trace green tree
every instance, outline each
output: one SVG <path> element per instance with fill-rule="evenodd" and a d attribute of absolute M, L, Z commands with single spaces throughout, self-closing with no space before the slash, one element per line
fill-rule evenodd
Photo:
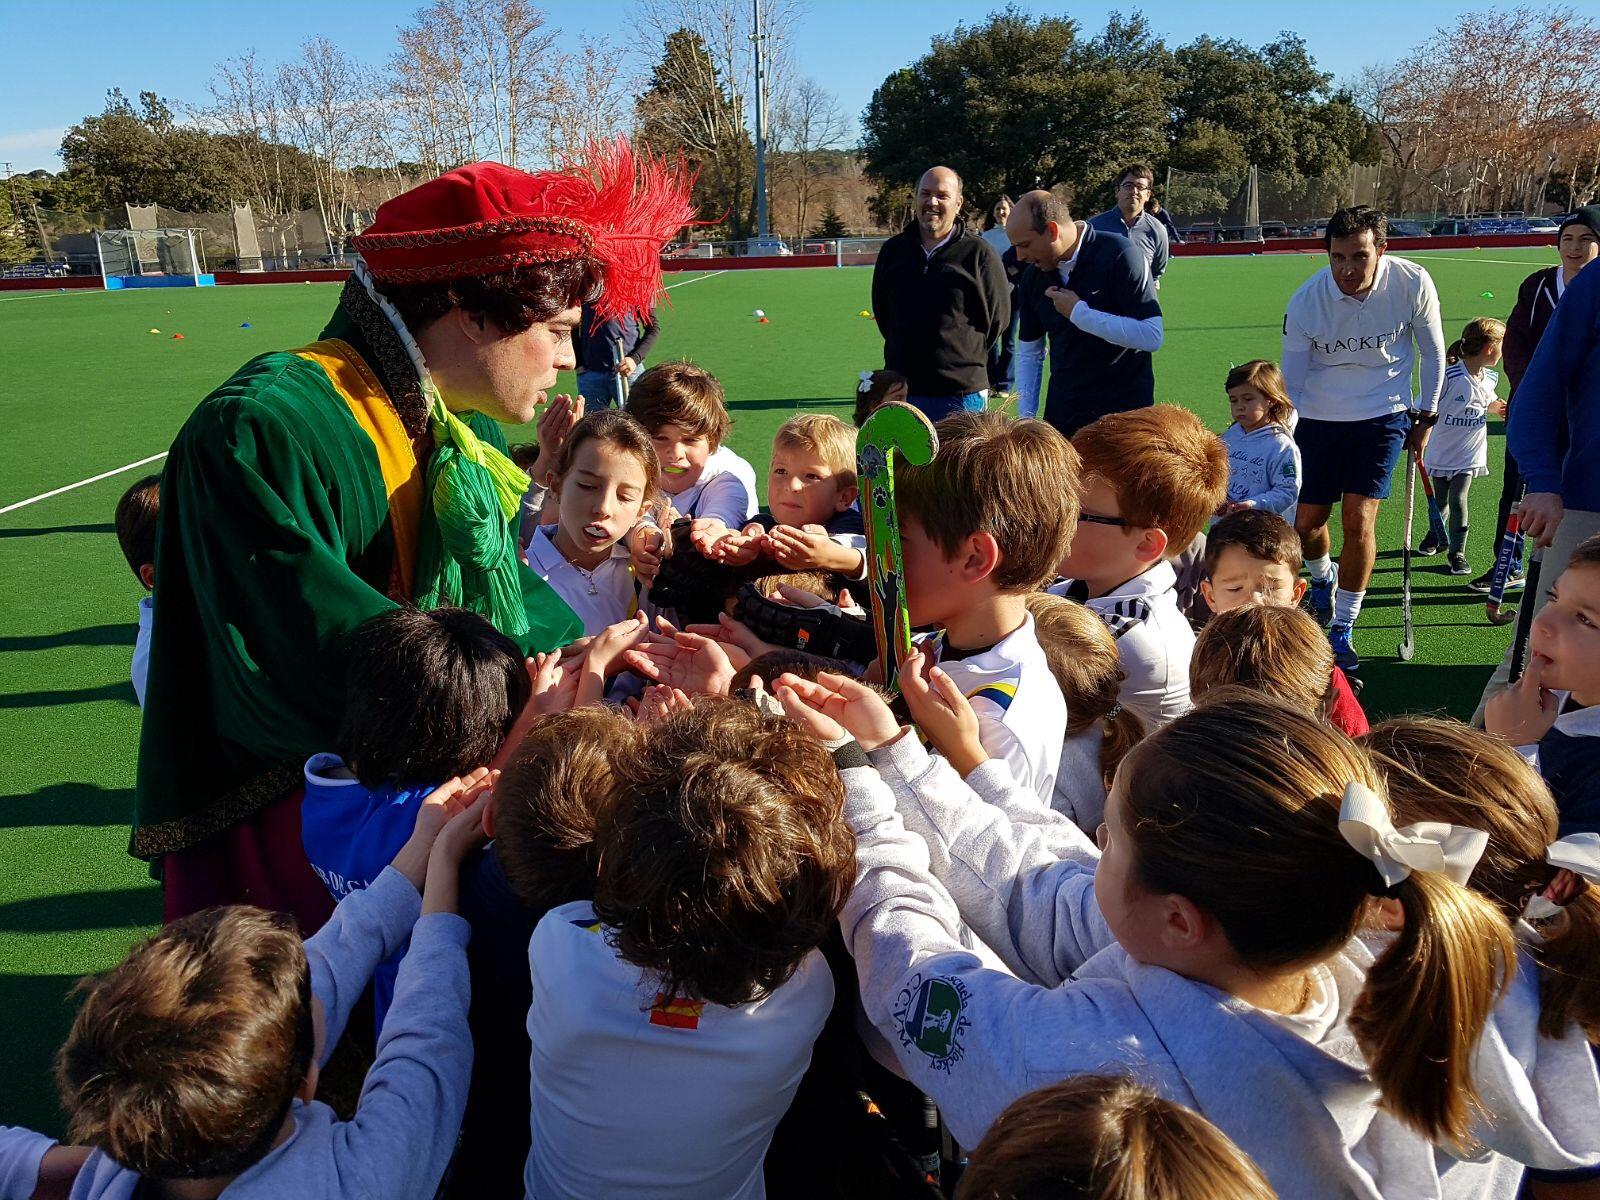
<path fill-rule="evenodd" d="M 834 206 L 834 199 L 830 196 L 825 204 L 823 212 L 816 227 L 806 236 L 814 238 L 834 239 L 846 236 L 847 230 L 844 221 Z"/>
<path fill-rule="evenodd" d="M 1170 55 L 1142 18 L 1113 16 L 1102 36 L 1080 41 L 1077 23 L 1068 17 L 1035 18 L 1011 6 L 978 25 L 964 25 L 934 39 L 929 53 L 887 77 L 875 92 L 863 116 L 863 151 L 869 172 L 880 181 L 880 212 L 893 207 L 897 189 L 909 187 L 925 169 L 942 161 L 963 175 L 968 203 L 981 210 L 1000 193 L 1065 183 L 1079 193 L 1106 188 L 1118 164 L 1130 159 L 1160 157 L 1166 146 L 1167 97 L 1174 70 Z"/>
<path fill-rule="evenodd" d="M 754 146 L 744 123 L 741 106 L 732 97 L 702 36 L 685 27 L 668 34 L 661 56 L 637 105 L 638 139 L 659 153 L 681 153 L 698 174 L 694 195 L 695 206 L 710 219 L 722 219 L 731 238 L 747 237 L 753 200 Z"/>
<path fill-rule="evenodd" d="M 169 104 L 154 92 L 141 92 L 137 107 L 118 89 L 109 91 L 102 113 L 86 117 L 66 131 L 60 152 L 69 172 L 83 181 L 94 208 L 104 209 L 127 203 L 155 203 L 178 209 L 205 211 L 222 209 L 244 191 L 216 137 L 203 130 L 178 124 Z"/>

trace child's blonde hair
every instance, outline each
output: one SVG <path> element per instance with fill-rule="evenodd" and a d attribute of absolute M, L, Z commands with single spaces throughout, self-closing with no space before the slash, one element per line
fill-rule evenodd
<path fill-rule="evenodd" d="M 805 413 L 788 418 L 774 434 L 773 449 L 790 448 L 817 454 L 828 467 L 841 490 L 855 488 L 857 484 L 856 431 L 837 417 L 824 413 Z"/>
<path fill-rule="evenodd" d="M 1260 392 L 1267 402 L 1267 420 L 1272 423 L 1286 424 L 1294 410 L 1288 394 L 1285 381 L 1277 364 L 1267 360 L 1251 360 L 1231 368 L 1226 378 L 1225 389 L 1230 391 L 1235 387 L 1247 385 Z"/>
<path fill-rule="evenodd" d="M 1223 1133 L 1198 1113 L 1158 1096 L 1129 1078 L 1091 1075 L 1072 1078 L 1027 1094 L 1012 1103 L 995 1121 L 974 1151 L 954 1195 L 957 1200 L 1273 1200 L 1276 1195 L 1256 1164 Z"/>
<path fill-rule="evenodd" d="M 1035 621 L 1035 632 L 1050 669 L 1068 704 L 1067 736 L 1077 734 L 1100 719 L 1104 729 L 1099 756 L 1103 785 L 1108 788 L 1122 759 L 1146 734 L 1142 717 L 1119 702 L 1120 689 L 1126 677 L 1115 638 L 1097 615 L 1079 603 L 1043 591 L 1026 596 L 1026 606 Z"/>
<path fill-rule="evenodd" d="M 1325 716 L 1330 702 L 1334 661 L 1328 639 L 1314 619 L 1302 610 L 1282 606 L 1248 605 L 1213 616 L 1196 639 L 1190 663 L 1190 696 L 1198 704 L 1215 688 L 1237 685 L 1283 700 L 1314 716 Z"/>
<path fill-rule="evenodd" d="M 1443 821 L 1486 831 L 1489 842 L 1467 885 L 1496 904 L 1511 921 L 1520 917 L 1530 900 L 1550 884 L 1558 869 L 1546 861 L 1547 849 L 1558 837 L 1558 815 L 1554 801 L 1538 772 L 1507 743 L 1455 721 L 1424 717 L 1401 717 L 1382 722 L 1360 739 L 1384 776 L 1396 822 Z M 1594 966 L 1600 962 L 1600 892 L 1586 886 L 1570 901 L 1541 943 L 1527 947 L 1542 968 L 1540 1034 L 1554 1039 L 1563 1036 L 1571 1022 L 1577 1022 L 1591 1041 L 1600 1041 L 1600 979 Z"/>
<path fill-rule="evenodd" d="M 897 372 L 885 369 L 869 372 L 861 372 L 855 396 L 855 408 L 852 423 L 858 427 L 862 425 L 871 412 L 884 403 L 898 390 L 909 394 L 909 381 L 905 376 Z"/>
<path fill-rule="evenodd" d="M 1467 323 L 1460 338 L 1449 345 L 1446 354 L 1446 362 L 1452 364 L 1462 361 L 1466 356 L 1478 354 L 1490 346 L 1503 343 L 1506 331 L 1505 323 L 1494 318 L 1480 317 L 1473 319 Z"/>
<path fill-rule="evenodd" d="M 1353 783 L 1383 799 L 1383 780 L 1367 753 L 1324 721 L 1264 696 L 1236 692 L 1227 702 L 1203 705 L 1151 735 L 1130 756 L 1121 776 L 1127 780 L 1120 822 L 1132 847 L 1133 874 L 1146 892 L 1183 895 L 1215 920 L 1240 965 L 1265 973 L 1308 967 L 1334 956 L 1357 934 L 1373 895 L 1400 901 L 1404 927 L 1373 964 L 1348 1019 L 1386 1109 L 1431 1141 L 1462 1147 L 1478 1096 L 1470 1067 L 1472 1055 L 1514 962 L 1515 946 L 1509 922 L 1491 902 L 1440 873 L 1414 871 L 1391 887 L 1370 859 L 1347 843 L 1339 828 L 1343 796 Z"/>

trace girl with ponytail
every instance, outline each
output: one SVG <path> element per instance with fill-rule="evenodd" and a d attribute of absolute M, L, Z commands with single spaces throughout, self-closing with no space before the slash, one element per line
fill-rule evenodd
<path fill-rule="evenodd" d="M 1488 416 L 1504 416 L 1507 407 L 1496 395 L 1499 374 L 1493 369 L 1500 361 L 1506 325 L 1498 320 L 1480 317 L 1468 322 L 1461 337 L 1448 348 L 1444 387 L 1440 400 L 1437 420 L 1427 444 L 1423 459 L 1448 527 L 1448 571 L 1456 575 L 1470 574 L 1465 553 L 1468 531 L 1468 495 L 1473 478 L 1487 474 Z M 1435 554 L 1446 547 L 1435 544 L 1430 534 L 1417 549 L 1423 555 Z"/>
<path fill-rule="evenodd" d="M 1511 922 L 1495 903 L 1464 885 L 1487 843 L 1481 831 L 1435 822 L 1396 829 L 1380 775 L 1368 753 L 1319 719 L 1256 693 L 1219 696 L 1148 737 L 1125 757 L 1109 794 L 1099 860 L 1054 858 L 1037 830 L 976 799 L 1004 789 L 984 762 L 968 774 L 969 789 L 900 728 L 877 696 L 855 682 L 824 674 L 814 684 L 783 676 L 776 692 L 793 716 L 824 738 L 853 734 L 876 771 L 842 749 L 848 817 L 857 833 L 858 880 L 840 921 L 857 966 L 864 1012 L 890 1041 L 908 1077 L 937 1101 L 956 1139 L 972 1146 L 1011 1100 L 1054 1079 L 1121 1072 L 1204 1115 L 1258 1163 L 1279 1195 L 1301 1198 L 1515 1197 L 1522 1164 L 1559 1172 L 1600 1167 L 1600 1079 L 1581 1039 L 1542 1039 L 1524 993 Z M 923 728 L 963 725 L 959 691 L 912 656 L 900 678 L 911 711 Z M 1398 933 L 1374 933 L 1368 921 L 1377 899 L 1394 900 L 1403 919 Z M 963 922 L 1015 973 L 992 970 L 960 941 Z M 1556 1112 L 1523 1112 L 1534 1095 Z"/>

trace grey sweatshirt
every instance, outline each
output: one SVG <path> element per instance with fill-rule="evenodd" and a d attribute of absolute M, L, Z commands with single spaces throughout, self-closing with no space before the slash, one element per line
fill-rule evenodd
<path fill-rule="evenodd" d="M 1280 1195 L 1313 1198 L 1515 1198 L 1522 1163 L 1555 1171 L 1600 1165 L 1600 1081 L 1587 1045 L 1575 1028 L 1559 1041 L 1538 1037 L 1538 972 L 1525 958 L 1480 1045 L 1473 1065 L 1486 1110 L 1473 1132 L 1485 1150 L 1471 1162 L 1441 1152 L 1383 1112 L 1346 1020 L 1376 953 L 1358 939 L 1329 961 L 1340 1016 L 1315 1043 L 1234 997 L 1161 968 L 1135 962 L 1112 940 L 1095 904 L 1089 855 L 1048 863 L 1050 838 L 1069 838 L 1053 825 L 1018 825 L 953 776 L 921 769 L 906 737 L 875 755 L 891 776 L 900 773 L 895 793 L 870 766 L 846 770 L 847 816 L 858 836 L 858 877 L 840 921 L 856 962 L 866 1013 L 889 1038 L 909 1078 L 937 1101 L 958 1141 L 974 1145 L 1008 1103 L 1030 1090 L 1073 1075 L 1106 1071 L 1131 1074 L 1161 1094 L 1206 1115 L 1258 1162 Z M 962 918 L 1025 979 L 984 968 L 958 941 Z M 896 795 L 937 844 L 908 830 L 896 808 Z M 935 857 L 952 886 L 934 877 Z"/>
<path fill-rule="evenodd" d="M 352 1121 L 342 1123 L 326 1104 L 294 1102 L 292 1135 L 232 1182 L 221 1195 L 230 1200 L 429 1200 L 435 1194 L 456 1143 L 471 1069 L 471 1041 L 467 1023 L 469 991 L 465 952 L 470 927 L 458 914 L 431 914 L 419 920 L 420 896 L 404 876 L 388 867 L 370 886 L 341 900 L 328 924 L 306 943 L 314 995 L 323 1005 L 326 1029 L 320 1058 L 325 1062 L 378 963 L 412 940 L 400 967 L 393 1000 Z M 86 1162 L 71 1192 L 72 1200 L 131 1200 L 142 1178 L 96 1150 Z"/>

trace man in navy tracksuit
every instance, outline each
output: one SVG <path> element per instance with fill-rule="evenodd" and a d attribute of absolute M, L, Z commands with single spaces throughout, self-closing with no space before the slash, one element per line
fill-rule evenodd
<path fill-rule="evenodd" d="M 624 401 L 623 382 L 637 373 L 660 332 L 652 313 L 646 319 L 631 315 L 598 322 L 592 304 L 585 303 L 582 309 L 582 318 L 574 340 L 579 393 L 585 399 L 585 414 L 607 407 L 620 407 Z"/>
<path fill-rule="evenodd" d="M 884 340 L 884 367 L 907 377 L 910 401 L 933 421 L 963 409 L 980 411 L 985 407 L 989 350 L 1009 325 L 1011 287 L 996 251 L 979 235 L 965 228 L 958 219 L 963 202 L 961 178 L 947 167 L 933 167 L 919 181 L 916 220 L 880 247 L 872 280 L 873 313 Z"/>
<path fill-rule="evenodd" d="M 1029 265 L 1018 286 L 1021 319 L 1015 356 L 1020 413 L 1031 415 L 1036 409 L 1040 387 L 1046 334 L 1049 338 L 1051 373 L 1043 417 L 1067 436 L 1105 414 L 1154 404 L 1153 354 L 1163 341 L 1162 317 L 1153 280 L 1143 254 L 1126 237 L 1097 230 L 1072 219 L 1064 201 L 1040 189 L 1020 198 L 1005 228 L 1020 261 Z"/>

